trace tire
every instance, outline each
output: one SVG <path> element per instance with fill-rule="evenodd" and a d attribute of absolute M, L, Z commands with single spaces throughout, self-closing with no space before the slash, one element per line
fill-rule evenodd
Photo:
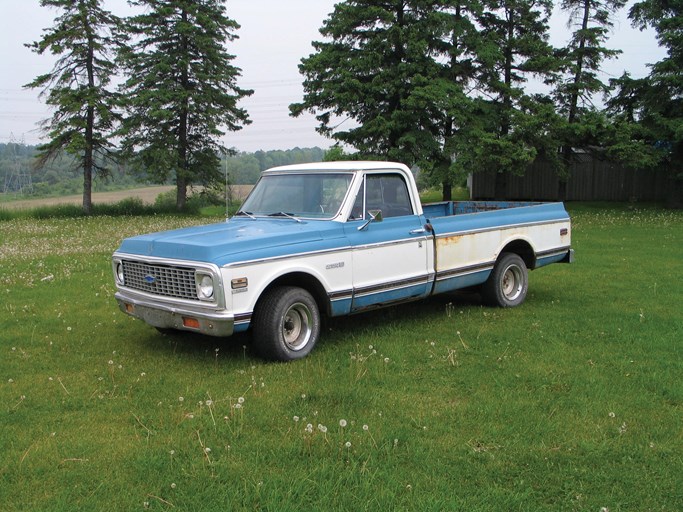
<path fill-rule="evenodd" d="M 267 359 L 283 361 L 290 361 L 303 358 L 308 355 L 318 341 L 320 333 L 320 314 L 317 304 L 311 294 L 305 290 L 297 287 L 284 286 L 274 288 L 266 292 L 259 302 L 254 312 L 253 343 L 255 349 L 261 356 Z"/>
<path fill-rule="evenodd" d="M 482 289 L 483 299 L 488 305 L 505 308 L 518 306 L 525 300 L 528 288 L 528 271 L 526 266 L 521 257 L 513 253 L 503 253 L 498 259 L 488 280 L 483 284 Z"/>

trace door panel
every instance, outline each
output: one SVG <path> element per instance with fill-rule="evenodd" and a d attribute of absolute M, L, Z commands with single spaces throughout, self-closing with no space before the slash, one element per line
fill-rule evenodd
<path fill-rule="evenodd" d="M 422 297 L 429 293 L 431 284 L 429 271 L 432 254 L 432 241 L 422 227 L 424 220 L 413 212 L 406 183 L 400 175 L 387 173 L 367 174 L 355 200 L 351 218 L 346 225 L 346 235 L 352 247 L 353 277 L 353 311 L 384 304 Z M 368 221 L 370 217 L 368 211 L 381 211 L 382 220 Z"/>

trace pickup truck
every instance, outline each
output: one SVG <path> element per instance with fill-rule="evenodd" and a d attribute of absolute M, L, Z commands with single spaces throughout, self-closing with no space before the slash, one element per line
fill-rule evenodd
<path fill-rule="evenodd" d="M 528 271 L 553 263 L 573 261 L 570 219 L 562 203 L 448 202 L 421 205 L 412 172 L 403 163 L 369 162 L 332 162 L 284 166 L 265 170 L 238 212 L 225 222 L 137 236 L 123 240 L 111 259 L 120 310 L 165 332 L 179 330 L 223 337 L 251 329 L 253 346 L 263 358 L 286 361 L 306 357 L 319 340 L 322 315 L 341 316 L 476 286 L 487 304 L 500 307 L 514 307 L 524 302 L 528 286 Z"/>

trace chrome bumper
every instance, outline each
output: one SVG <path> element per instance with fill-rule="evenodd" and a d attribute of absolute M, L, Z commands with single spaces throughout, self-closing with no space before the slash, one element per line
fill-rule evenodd
<path fill-rule="evenodd" d="M 232 335 L 234 330 L 234 315 L 223 311 L 216 311 L 175 305 L 157 302 L 144 298 L 133 297 L 121 292 L 116 292 L 115 297 L 122 312 L 139 319 L 157 328 L 168 329 L 174 329 L 205 334 L 212 336 L 223 337 Z"/>

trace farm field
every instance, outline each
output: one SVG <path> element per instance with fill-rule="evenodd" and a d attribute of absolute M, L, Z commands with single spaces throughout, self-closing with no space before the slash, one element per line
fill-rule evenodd
<path fill-rule="evenodd" d="M 160 194 L 175 190 L 175 186 L 153 186 L 149 187 L 144 187 L 107 192 L 93 192 L 92 197 L 93 203 L 97 204 L 106 203 L 117 203 L 125 199 L 132 198 L 139 198 L 145 204 L 153 204 L 155 200 Z M 5 201 L 0 201 L 0 208 L 11 210 L 23 210 L 49 206 L 62 205 L 66 204 L 71 205 L 81 205 L 83 200 L 81 193 L 74 195 L 35 199 L 17 199 Z M 233 192 L 236 198 L 244 199 L 253 186 L 251 185 L 232 185 Z"/>
<path fill-rule="evenodd" d="M 127 198 L 135 197 L 140 199 L 146 204 L 153 204 L 157 196 L 162 193 L 174 190 L 174 186 L 155 186 L 151 187 L 144 187 L 108 192 L 93 192 L 92 197 L 94 203 L 115 203 Z M 82 194 L 76 194 L 67 196 L 32 199 L 18 199 L 0 202 L 0 207 L 8 209 L 29 209 L 47 206 L 52 206 L 65 204 L 82 205 L 83 198 Z"/>
<path fill-rule="evenodd" d="M 570 204 L 576 264 L 552 266 L 530 273 L 529 296 L 521 307 L 505 310 L 483 307 L 477 294 L 468 291 L 327 323 L 320 345 L 304 360 L 288 364 L 263 362 L 251 353 L 249 336 L 218 339 L 190 335 L 168 336 L 122 314 L 116 306 L 110 256 L 124 236 L 222 220 L 203 217 L 87 217 L 38 220 L 23 218 L 0 221 L 0 504 L 1 510 L 225 510 L 608 511 L 683 511 L 683 212 L 644 206 Z"/>

